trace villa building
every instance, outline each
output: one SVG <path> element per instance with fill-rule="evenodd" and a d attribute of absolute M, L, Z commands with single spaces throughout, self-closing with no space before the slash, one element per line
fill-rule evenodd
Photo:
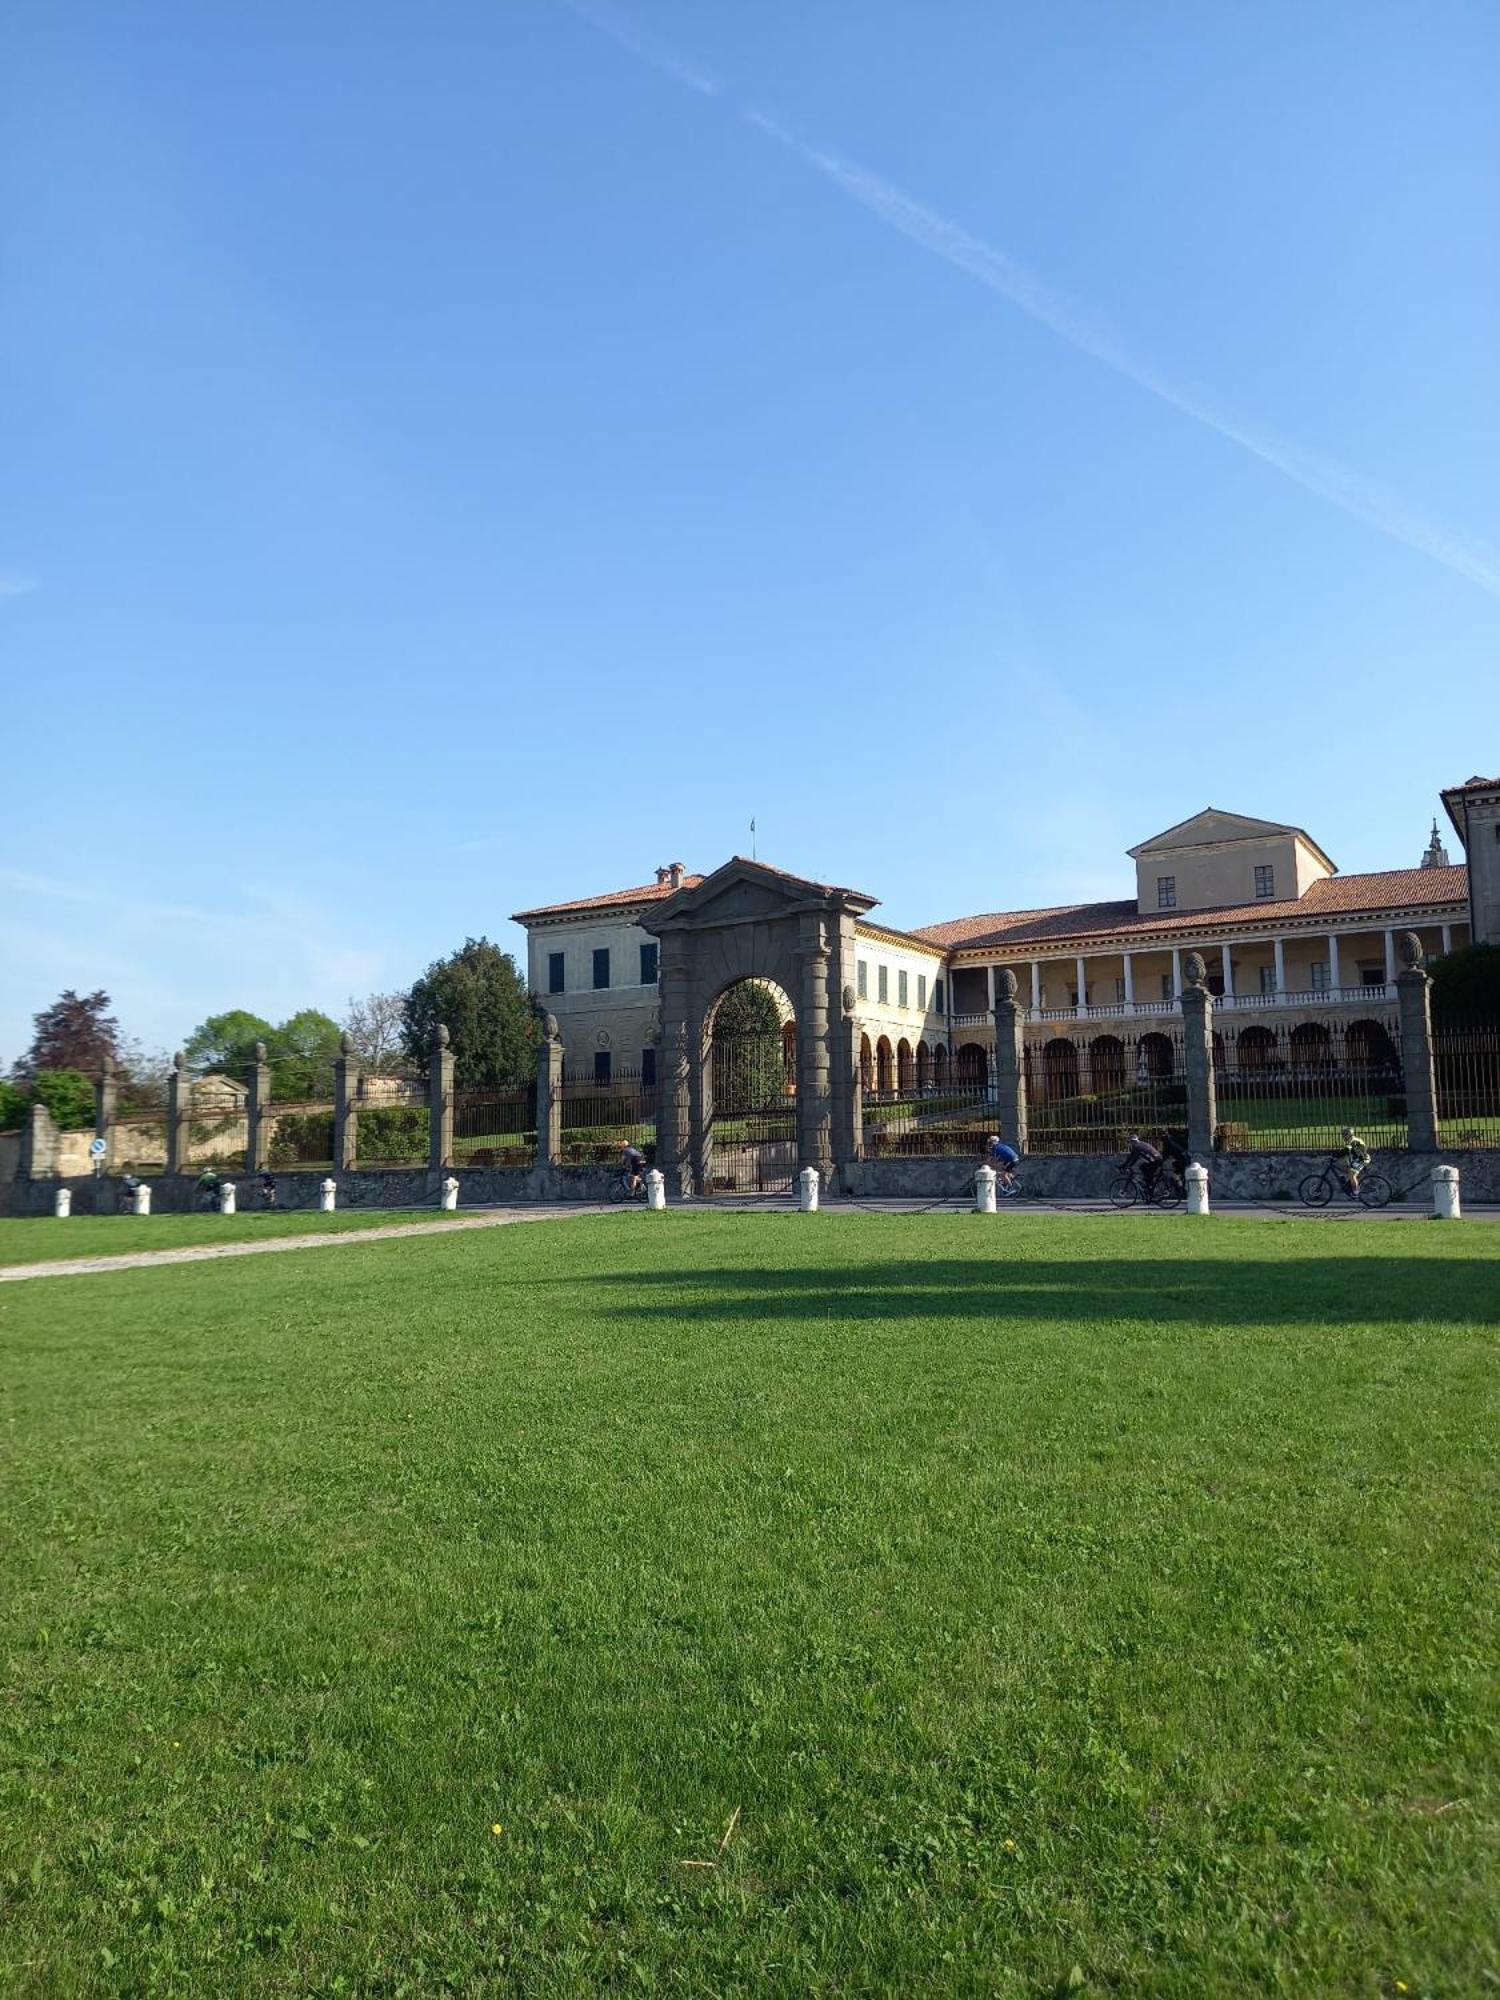
<path fill-rule="evenodd" d="M 1426 851 L 1413 868 L 1345 875 L 1303 828 L 1208 808 L 1132 848 L 1136 894 L 1120 900 L 970 915 L 902 933 L 861 914 L 856 921 L 853 1007 L 864 1086 L 881 1092 L 926 1086 L 951 1074 L 981 1080 L 989 1065 L 998 977 L 1009 970 L 1028 1009 L 1027 1040 L 1052 1063 L 1063 1062 L 1087 1088 L 1091 1062 L 1119 1070 L 1128 1042 L 1153 1062 L 1170 1061 L 1164 1034 L 1176 1014 L 1185 955 L 1196 950 L 1207 962 L 1219 1044 L 1247 1060 L 1274 1042 L 1313 1054 L 1336 1045 L 1376 1057 L 1395 1029 L 1397 937 L 1414 930 L 1431 960 L 1476 936 L 1500 942 L 1500 780 L 1474 779 L 1442 795 L 1468 864 L 1451 862 L 1435 821 Z M 675 863 L 657 870 L 655 883 L 520 911 L 514 919 L 527 929 L 530 989 L 558 1022 L 569 1072 L 580 1080 L 636 1073 L 647 1086 L 656 1080 L 658 943 L 649 927 L 653 907 L 704 880 Z"/>

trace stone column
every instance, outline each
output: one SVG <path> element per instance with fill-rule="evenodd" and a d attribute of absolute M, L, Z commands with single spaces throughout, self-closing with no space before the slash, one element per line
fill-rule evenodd
<path fill-rule="evenodd" d="M 1175 1001 L 1182 988 L 1182 972 L 1181 965 L 1182 955 L 1180 947 L 1173 947 L 1171 951 L 1172 963 L 1172 999 Z"/>
<path fill-rule="evenodd" d="M 190 1160 L 190 1137 L 192 1090 L 192 1079 L 186 1068 L 184 1054 L 180 1051 L 173 1056 L 173 1065 L 168 1078 L 167 1105 L 167 1151 L 166 1172 L 170 1175 L 187 1173 Z"/>
<path fill-rule="evenodd" d="M 270 1112 L 272 1092 L 272 1071 L 267 1059 L 266 1044 L 257 1041 L 254 1048 L 254 1061 L 246 1070 L 247 1100 L 246 1171 L 252 1174 L 263 1173 L 269 1165 L 273 1128 Z"/>
<path fill-rule="evenodd" d="M 429 1166 L 434 1172 L 452 1165 L 453 1141 L 453 1093 L 454 1061 L 446 1025 L 438 1024 L 434 1030 L 429 1063 Z"/>
<path fill-rule="evenodd" d="M 104 1141 L 107 1149 L 103 1157 L 102 1172 L 107 1175 L 115 1170 L 115 1147 L 114 1130 L 118 1089 L 118 1078 L 112 1058 L 105 1055 L 95 1082 L 95 1137 Z"/>
<path fill-rule="evenodd" d="M 1423 949 L 1415 932 L 1403 932 L 1398 945 L 1403 968 L 1396 978 L 1401 1056 L 1405 1089 L 1410 1150 L 1414 1153 L 1436 1153 L 1439 1141 L 1430 1005 L 1430 979 L 1425 970 Z"/>
<path fill-rule="evenodd" d="M 1284 995 L 1287 989 L 1286 982 L 1284 939 L 1278 935 L 1273 940 L 1275 991 L 1278 996 Z"/>
<path fill-rule="evenodd" d="M 833 1166 L 828 1000 L 829 949 L 827 919 L 821 915 L 804 915 L 800 921 L 801 992 L 797 1023 L 797 1123 L 799 1168 L 814 1167 L 826 1178 Z"/>
<path fill-rule="evenodd" d="M 1203 1162 L 1211 1158 L 1217 1124 L 1216 1087 L 1213 1063 L 1212 1026 L 1213 999 L 1206 985 L 1206 969 L 1202 956 L 1195 951 L 1187 953 L 1184 965 L 1185 982 L 1180 999 L 1184 1031 L 1184 1055 L 1188 1102 L 1188 1150 L 1194 1159 Z"/>
<path fill-rule="evenodd" d="M 349 1036 L 345 1033 L 340 1040 L 340 1053 L 334 1063 L 334 1135 L 333 1158 L 335 1171 L 350 1172 L 357 1165 L 358 1137 L 357 1091 L 360 1069 Z"/>
<path fill-rule="evenodd" d="M 1127 949 L 1122 956 L 1124 999 L 1127 1007 L 1133 1011 L 1135 999 L 1132 954 Z"/>
<path fill-rule="evenodd" d="M 690 1161 L 691 1113 L 688 1053 L 689 968 L 684 938 L 669 932 L 661 938 L 659 977 L 661 1036 L 657 1090 L 657 1136 L 656 1165 L 665 1177 L 667 1195 L 674 1200 L 693 1193 L 694 1185 Z"/>
<path fill-rule="evenodd" d="M 1039 961 L 1033 959 L 1030 963 L 1031 1007 L 1034 1014 L 1041 1011 L 1042 995 L 1041 967 Z"/>
<path fill-rule="evenodd" d="M 841 1097 L 840 1114 L 835 1135 L 835 1152 L 839 1164 L 863 1159 L 863 1086 L 860 1068 L 861 1023 L 855 1016 L 856 995 L 853 987 L 847 984 L 842 990 L 843 1014 L 839 1042 L 845 1084 Z"/>
<path fill-rule="evenodd" d="M 1395 984 L 1397 975 L 1396 933 L 1391 928 L 1384 931 L 1385 981 L 1388 989 Z"/>
<path fill-rule="evenodd" d="M 1221 946 L 1221 960 L 1224 994 L 1225 998 L 1233 998 L 1234 992 L 1232 959 L 1230 945 L 1226 943 Z"/>
<path fill-rule="evenodd" d="M 1087 1005 L 1086 960 L 1080 955 L 1075 957 L 1076 1013 L 1080 1018 L 1085 1014 Z"/>
<path fill-rule="evenodd" d="M 562 1084 L 564 1061 L 564 1048 L 556 1016 L 548 1012 L 545 1018 L 543 1035 L 538 1045 L 536 1098 L 537 1138 L 537 1165 L 544 1167 L 556 1167 L 561 1163 L 562 1143 Z"/>
<path fill-rule="evenodd" d="M 1337 933 L 1328 935 L 1330 986 L 1336 993 L 1342 986 L 1342 976 L 1339 939 Z"/>
<path fill-rule="evenodd" d="M 994 1013 L 997 1119 L 1000 1138 L 1024 1155 L 1028 1136 L 1028 1117 L 1024 1059 L 1025 1008 L 1017 1001 L 1017 983 L 1014 973 L 1005 969 L 1000 975 Z"/>
<path fill-rule="evenodd" d="M 45 1104 L 33 1101 L 28 1108 L 22 1130 L 18 1176 L 25 1181 L 53 1177 L 57 1172 L 58 1130 Z"/>

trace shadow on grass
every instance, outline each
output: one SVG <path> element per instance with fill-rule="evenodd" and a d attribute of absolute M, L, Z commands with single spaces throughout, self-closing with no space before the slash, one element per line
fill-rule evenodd
<path fill-rule="evenodd" d="M 875 1321 L 933 1317 L 1075 1321 L 1082 1319 L 1254 1326 L 1428 1322 L 1500 1325 L 1500 1261 L 1483 1259 L 1350 1258 L 1141 1260 L 1047 1260 L 1027 1257 L 1024 1262 L 937 1260 L 873 1260 L 854 1273 L 847 1267 L 739 1268 L 604 1275 L 584 1281 L 624 1295 L 618 1309 L 634 1316 L 685 1319 L 700 1310 L 717 1319 Z"/>

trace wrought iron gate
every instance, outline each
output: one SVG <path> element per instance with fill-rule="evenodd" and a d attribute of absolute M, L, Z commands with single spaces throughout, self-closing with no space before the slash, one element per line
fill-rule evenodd
<path fill-rule="evenodd" d="M 789 1193 L 796 1167 L 795 1063 L 793 1046 L 780 1033 L 714 1037 L 709 1050 L 711 1112 L 707 1129 L 709 1193 Z"/>

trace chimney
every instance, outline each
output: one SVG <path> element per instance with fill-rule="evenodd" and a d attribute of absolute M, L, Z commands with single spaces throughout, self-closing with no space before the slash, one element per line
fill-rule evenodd
<path fill-rule="evenodd" d="M 655 872 L 657 886 L 666 886 L 670 876 L 670 869 L 666 866 L 658 866 Z"/>
<path fill-rule="evenodd" d="M 675 890 L 681 887 L 685 871 L 684 866 L 680 861 L 674 861 L 668 865 L 667 873 L 671 886 Z"/>

